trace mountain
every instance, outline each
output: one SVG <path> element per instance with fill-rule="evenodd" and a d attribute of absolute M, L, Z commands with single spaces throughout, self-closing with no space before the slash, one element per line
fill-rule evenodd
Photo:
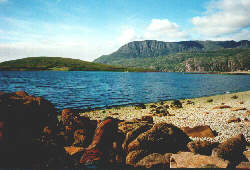
<path fill-rule="evenodd" d="M 137 41 L 131 42 L 121 47 L 115 52 L 109 55 L 104 55 L 95 60 L 94 62 L 114 65 L 128 67 L 136 67 L 149 68 L 154 69 L 158 71 L 182 71 L 186 72 L 199 71 L 225 71 L 246 70 L 250 69 L 250 65 L 249 61 L 250 55 L 250 41 L 244 40 L 238 42 L 234 41 L 192 41 L 170 42 L 165 42 L 153 40 L 147 40 L 143 41 Z"/>
<path fill-rule="evenodd" d="M 56 57 L 29 57 L 27 58 L 19 59 L 0 63 L 0 70 L 14 71 L 30 71 L 28 70 L 36 71 L 45 70 L 64 71 L 147 71 L 146 69 L 134 68 L 128 68 L 103 64 L 88 62 L 77 59 L 66 58 Z"/>

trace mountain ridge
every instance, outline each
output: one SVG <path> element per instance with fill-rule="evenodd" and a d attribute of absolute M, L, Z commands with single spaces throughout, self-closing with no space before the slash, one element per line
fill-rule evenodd
<path fill-rule="evenodd" d="M 249 69 L 249 63 L 247 63 L 247 67 L 243 66 L 243 67 L 238 66 L 234 67 L 224 67 L 219 66 L 211 67 L 206 67 L 198 69 L 194 68 L 184 68 L 186 64 L 191 62 L 190 58 L 199 58 L 198 64 L 202 60 L 220 58 L 225 61 L 237 59 L 237 56 L 245 61 L 248 57 L 250 57 L 249 53 L 250 41 L 246 40 L 236 41 L 209 41 L 211 40 L 203 41 L 189 41 L 171 42 L 167 42 L 152 40 L 147 40 L 143 41 L 134 41 L 124 45 L 114 52 L 108 55 L 104 55 L 94 60 L 94 62 L 113 65 L 131 67 L 139 67 L 155 69 L 158 71 L 188 71 L 186 72 L 195 71 L 234 71 L 240 69 L 244 70 Z M 211 62 L 206 62 L 205 64 L 211 65 Z M 192 64 L 197 66 L 197 62 Z M 165 59 L 163 63 L 162 61 L 163 57 Z M 227 63 L 222 63 L 220 64 L 224 65 Z M 238 63 L 235 65 L 243 65 Z M 201 65 L 205 65 L 202 62 Z"/>

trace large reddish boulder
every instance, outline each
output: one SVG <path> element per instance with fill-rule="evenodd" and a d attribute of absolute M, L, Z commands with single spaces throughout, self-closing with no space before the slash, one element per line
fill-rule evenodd
<path fill-rule="evenodd" d="M 183 127 L 181 128 L 186 134 L 187 135 L 190 137 L 209 137 L 214 138 L 215 136 L 211 128 L 207 125 L 203 126 L 197 126 L 192 128 L 188 127 Z"/>
<path fill-rule="evenodd" d="M 207 165 L 213 165 L 216 167 L 221 168 L 225 168 L 229 167 L 229 161 L 221 159 L 217 157 L 208 156 L 196 154 L 189 152 L 181 152 L 177 154 L 173 154 L 170 159 L 170 168 L 199 168 L 203 167 Z"/>

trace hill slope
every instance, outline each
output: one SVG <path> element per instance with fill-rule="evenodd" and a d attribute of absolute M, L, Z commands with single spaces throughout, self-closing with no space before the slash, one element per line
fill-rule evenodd
<path fill-rule="evenodd" d="M 77 59 L 66 58 L 56 57 L 28 57 L 30 58 L 25 58 L 16 60 L 8 61 L 0 63 L 0 70 L 10 70 L 25 71 L 32 70 L 36 71 L 40 70 L 44 70 L 65 71 L 146 71 L 145 69 L 129 68 L 120 67 L 96 63 L 88 62 Z"/>
<path fill-rule="evenodd" d="M 250 69 L 250 65 L 249 61 L 250 57 L 250 42 L 246 40 L 237 42 L 233 41 L 193 41 L 171 42 L 166 42 L 151 40 L 147 40 L 145 41 L 135 41 L 127 44 L 118 49 L 117 51 L 109 55 L 105 55 L 95 60 L 95 62 L 116 65 L 128 67 L 139 67 L 155 69 L 159 71 L 185 71 L 189 72 L 194 71 L 225 71 L 246 70 Z"/>

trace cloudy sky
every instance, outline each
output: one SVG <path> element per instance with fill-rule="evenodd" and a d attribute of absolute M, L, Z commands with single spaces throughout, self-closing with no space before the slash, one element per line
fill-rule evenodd
<path fill-rule="evenodd" d="M 121 46 L 131 41 L 148 39 L 153 40 L 158 40 L 170 42 L 174 41 L 191 40 L 250 40 L 250 0 L 0 0 L 0 62 L 20 58 L 32 56 L 55 56 L 77 58 L 87 61 L 92 61 L 102 55 L 112 53 Z"/>

